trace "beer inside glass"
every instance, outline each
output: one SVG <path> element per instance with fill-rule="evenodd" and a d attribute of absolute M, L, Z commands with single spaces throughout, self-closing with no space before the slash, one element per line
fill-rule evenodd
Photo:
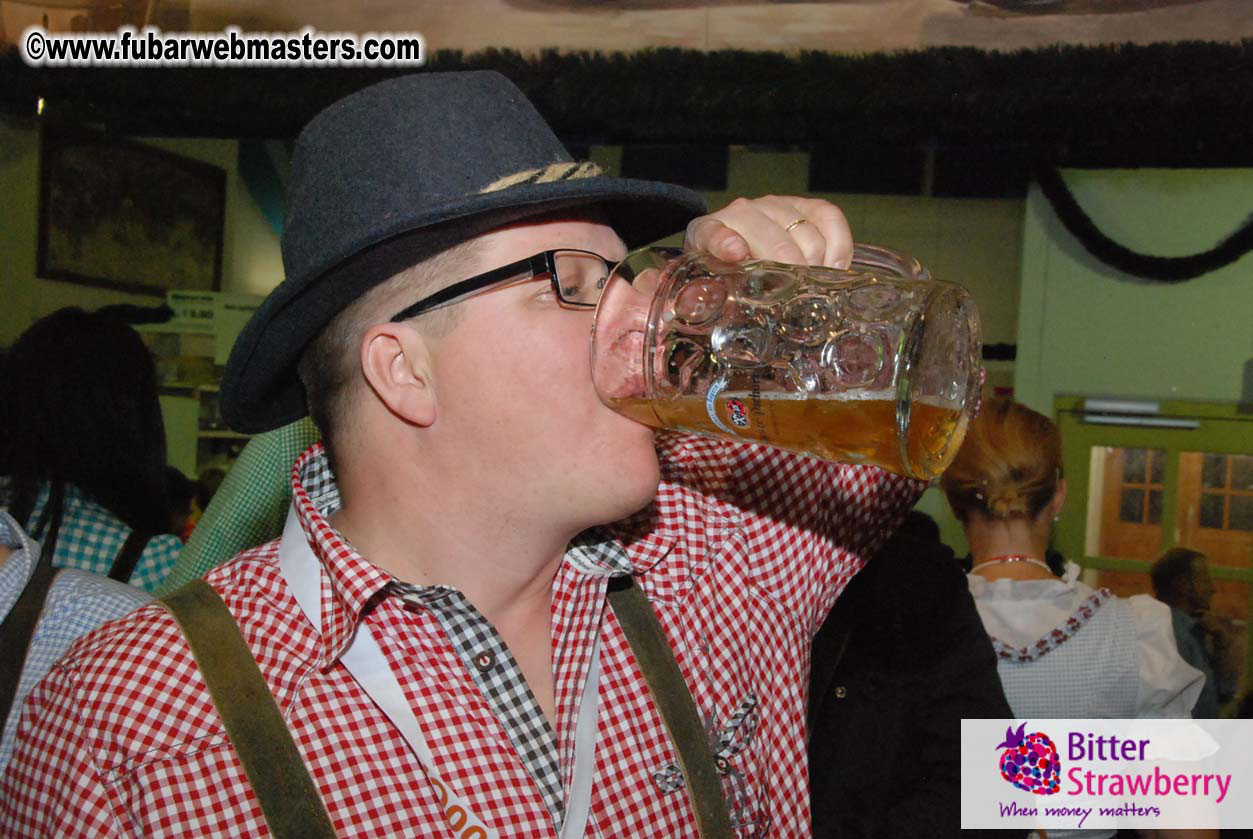
<path fill-rule="evenodd" d="M 916 261 L 875 246 L 857 245 L 849 270 L 789 265 L 759 260 L 728 264 L 705 253 L 648 248 L 631 253 L 612 271 L 597 309 L 592 344 L 593 382 L 601 399 L 612 409 L 651 427 L 762 443 L 835 461 L 871 464 L 925 481 L 939 476 L 956 454 L 979 397 L 981 351 L 977 311 L 968 293 L 959 285 L 932 280 Z"/>

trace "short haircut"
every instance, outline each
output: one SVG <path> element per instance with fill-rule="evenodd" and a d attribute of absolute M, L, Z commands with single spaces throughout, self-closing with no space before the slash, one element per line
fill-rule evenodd
<path fill-rule="evenodd" d="M 185 476 L 182 471 L 172 465 L 166 465 L 165 472 L 167 494 L 171 513 L 178 515 L 187 515 L 191 513 L 191 504 L 197 493 L 198 485 L 193 481 Z"/>
<path fill-rule="evenodd" d="M 474 239 L 425 256 L 419 256 L 414 264 L 379 283 L 335 316 L 304 350 L 298 363 L 298 375 L 304 387 L 310 417 L 321 432 L 332 470 L 337 473 L 336 443 L 351 422 L 352 394 L 360 380 L 358 376 L 361 339 L 370 327 L 388 319 L 398 311 L 435 289 L 455 282 L 470 262 L 475 251 Z M 421 315 L 422 330 L 429 335 L 438 336 L 447 332 L 458 319 L 458 306 L 430 311 Z"/>
<path fill-rule="evenodd" d="M 1049 418 L 1018 403 L 1007 400 L 989 400 L 971 425 L 957 456 L 941 478 L 941 485 L 956 517 L 964 523 L 972 511 L 997 520 L 1019 517 L 1035 518 L 1050 503 L 1062 474 L 1060 432 Z"/>
<path fill-rule="evenodd" d="M 1204 553 L 1184 547 L 1177 547 L 1167 550 L 1154 564 L 1149 571 L 1155 598 L 1171 605 L 1178 605 L 1181 601 L 1187 584 L 1191 584 L 1195 561 L 1207 559 Z"/>
<path fill-rule="evenodd" d="M 377 284 L 338 314 L 303 351 L 296 370 L 303 385 L 310 417 L 321 433 L 332 471 L 338 475 L 335 443 L 349 424 L 352 386 L 359 368 L 360 342 L 366 330 L 437 289 L 464 278 L 479 251 L 478 236 L 505 225 L 532 225 L 567 219 L 609 224 L 608 216 L 603 207 L 591 204 L 551 209 L 508 222 L 498 218 L 488 225 L 454 220 L 439 227 L 415 232 L 412 246 L 400 240 L 397 252 L 405 252 L 409 266 Z M 456 305 L 425 311 L 415 321 L 428 336 L 440 337 L 458 322 L 462 308 Z M 369 263 L 370 251 L 353 258 L 361 263 Z"/>

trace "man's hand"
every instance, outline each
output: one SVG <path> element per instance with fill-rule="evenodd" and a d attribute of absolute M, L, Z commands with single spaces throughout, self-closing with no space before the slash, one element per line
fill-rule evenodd
<path fill-rule="evenodd" d="M 690 250 L 703 250 L 722 260 L 737 261 L 753 257 L 793 264 L 847 268 L 851 260 L 853 241 L 845 215 L 834 205 L 824 200 L 792 196 L 766 196 L 754 199 L 739 198 L 717 212 L 695 219 L 687 225 L 684 248 Z"/>

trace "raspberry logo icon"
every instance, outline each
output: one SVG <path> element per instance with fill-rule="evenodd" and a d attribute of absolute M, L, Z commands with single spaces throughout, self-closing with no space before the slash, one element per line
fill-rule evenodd
<path fill-rule="evenodd" d="M 1005 740 L 995 748 L 1004 750 L 1001 755 L 999 765 L 1002 777 L 1017 788 L 1039 795 L 1052 795 L 1059 791 L 1060 763 L 1056 746 L 1046 734 L 1038 731 L 1023 735 L 1027 725 L 1025 721 L 1016 731 L 1011 727 L 1007 728 Z"/>

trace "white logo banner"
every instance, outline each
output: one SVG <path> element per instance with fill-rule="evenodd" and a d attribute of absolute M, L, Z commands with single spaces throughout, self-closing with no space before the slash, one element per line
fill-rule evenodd
<path fill-rule="evenodd" d="M 1253 828 L 1253 720 L 1151 720 L 1018 719 L 1014 720 L 961 720 L 961 828 L 966 829 L 1016 828 L 1052 830 L 1105 828 Z"/>

